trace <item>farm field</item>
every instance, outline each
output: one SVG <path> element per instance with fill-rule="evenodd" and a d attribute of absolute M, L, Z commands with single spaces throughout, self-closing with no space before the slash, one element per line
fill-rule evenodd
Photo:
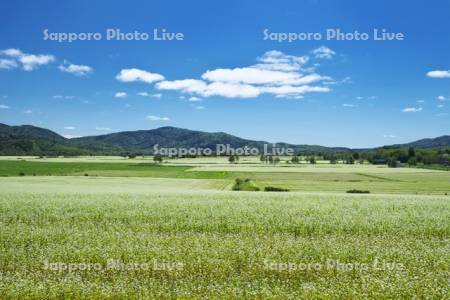
<path fill-rule="evenodd" d="M 396 169 L 367 165 L 330 165 L 270 166 L 241 163 L 234 165 L 213 161 L 187 165 L 155 164 L 132 161 L 87 161 L 83 158 L 46 161 L 14 158 L 0 161 L 0 294 L 4 299 L 177 298 L 187 299 L 260 298 L 292 299 L 331 298 L 372 299 L 449 298 L 450 258 L 450 198 L 450 172 L 407 168 Z M 284 193 L 231 191 L 234 178 L 250 178 L 259 186 L 289 187 L 292 191 Z M 372 191 L 367 195 L 345 194 L 346 189 L 363 188 Z"/>
<path fill-rule="evenodd" d="M 149 158 L 143 162 L 122 158 L 113 158 L 109 161 L 101 157 L 97 160 L 90 158 L 76 158 L 44 159 L 28 158 L 0 160 L 0 176 L 74 176 L 97 177 L 137 177 L 195 179 L 216 180 L 223 181 L 218 184 L 220 190 L 229 190 L 236 178 L 249 178 L 262 188 L 266 186 L 274 186 L 295 191 L 345 192 L 352 189 L 368 190 L 372 193 L 437 194 L 443 195 L 450 193 L 450 172 L 417 168 L 389 168 L 385 166 L 370 165 L 318 164 L 314 165 L 306 164 L 295 165 L 281 164 L 276 166 L 259 163 L 258 164 L 241 162 L 237 164 L 224 163 L 222 158 L 201 158 L 197 164 L 193 164 L 194 159 L 189 159 L 190 164 L 154 164 Z M 116 159 L 121 163 L 112 161 Z"/>

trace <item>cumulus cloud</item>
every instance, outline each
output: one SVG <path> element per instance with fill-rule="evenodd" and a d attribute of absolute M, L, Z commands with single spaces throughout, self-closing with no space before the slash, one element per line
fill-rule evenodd
<path fill-rule="evenodd" d="M 147 118 L 145 119 L 152 121 L 170 121 L 170 118 L 166 117 L 155 116 L 153 115 L 149 115 L 145 117 Z"/>
<path fill-rule="evenodd" d="M 135 82 L 135 81 L 139 82 L 152 83 L 158 81 L 165 80 L 164 76 L 161 75 L 156 73 L 152 73 L 147 71 L 134 68 L 130 68 L 132 69 L 122 69 L 118 75 L 116 77 L 117 80 L 124 82 Z"/>
<path fill-rule="evenodd" d="M 280 71 L 288 72 L 297 71 L 301 70 L 304 65 L 309 61 L 309 56 L 301 56 L 287 55 L 280 51 L 272 50 L 265 53 L 260 57 L 256 58 L 259 64 L 252 66 L 261 69 Z"/>
<path fill-rule="evenodd" d="M 436 70 L 432 71 L 428 71 L 426 75 L 431 78 L 450 78 L 450 70 Z"/>
<path fill-rule="evenodd" d="M 0 69 L 12 69 L 17 67 L 18 65 L 16 61 L 11 59 L 0 59 Z"/>
<path fill-rule="evenodd" d="M 193 102 L 201 102 L 202 100 L 203 99 L 194 96 L 192 98 L 191 96 L 188 100 L 188 101 Z"/>
<path fill-rule="evenodd" d="M 15 68 L 21 65 L 22 69 L 26 71 L 32 71 L 40 66 L 48 64 L 56 59 L 53 55 L 43 54 L 29 54 L 25 53 L 18 49 L 11 48 L 4 50 L 0 51 L 0 55 L 9 58 L 2 58 L 0 61 L 0 69 L 8 69 Z"/>
<path fill-rule="evenodd" d="M 0 104 L 0 109 L 9 109 L 10 107 L 8 105 Z"/>
<path fill-rule="evenodd" d="M 331 59 L 336 53 L 336 52 L 329 48 L 325 46 L 320 46 L 322 47 L 317 48 L 312 51 L 312 53 L 315 57 L 316 58 L 327 59 Z"/>
<path fill-rule="evenodd" d="M 445 101 L 446 99 L 446 97 L 442 96 L 438 96 L 437 99 L 441 101 Z"/>
<path fill-rule="evenodd" d="M 90 67 L 86 65 L 76 65 L 71 63 L 67 61 L 64 61 L 64 64 L 60 65 L 58 68 L 63 72 L 69 73 L 78 76 L 85 76 L 93 72 L 93 68 Z"/>
<path fill-rule="evenodd" d="M 164 80 L 156 83 L 156 88 L 162 90 L 177 90 L 184 93 L 193 94 L 203 97 L 220 96 L 230 98 L 253 98 L 265 93 L 277 96 L 282 95 L 298 96 L 301 94 L 312 92 L 329 92 L 331 88 L 318 84 L 329 82 L 332 78 L 318 74 L 309 68 L 303 68 L 310 58 L 306 56 L 299 56 L 287 55 L 279 51 L 272 50 L 257 58 L 258 64 L 246 67 L 228 68 L 220 68 L 212 70 L 208 70 L 202 74 L 201 79 Z M 198 98 L 194 96 L 190 98 Z"/>
<path fill-rule="evenodd" d="M 126 98 L 128 96 L 126 92 L 116 92 L 114 96 L 116 98 Z"/>
<path fill-rule="evenodd" d="M 149 97 L 158 98 L 158 99 L 162 98 L 162 94 L 161 93 L 151 94 L 147 92 L 139 92 L 137 95 L 144 97 Z"/>
<path fill-rule="evenodd" d="M 411 113 L 419 112 L 423 110 L 422 107 L 408 107 L 406 108 L 405 108 L 401 111 L 404 112 L 413 112 Z"/>

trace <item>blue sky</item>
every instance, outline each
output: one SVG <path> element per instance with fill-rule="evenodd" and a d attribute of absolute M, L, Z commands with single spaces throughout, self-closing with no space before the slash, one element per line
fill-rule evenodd
<path fill-rule="evenodd" d="M 119 3 L 84 1 L 9 1 L 3 4 L 0 14 L 0 122 L 12 125 L 31 124 L 51 129 L 65 136 L 94 135 L 126 130 L 149 129 L 164 126 L 173 126 L 206 131 L 222 131 L 249 139 L 333 146 L 367 147 L 406 142 L 422 138 L 450 134 L 450 1 L 411 1 L 399 3 L 391 1 L 318 1 L 225 1 L 128 1 Z M 44 29 L 51 33 L 101 33 L 101 40 L 62 42 L 44 39 Z M 128 41 L 106 40 L 106 29 L 119 29 L 122 33 L 138 31 L 149 34 L 149 39 Z M 339 29 L 345 33 L 369 33 L 369 40 L 326 40 L 327 29 Z M 318 40 L 275 41 L 276 33 L 319 33 L 323 36 Z M 153 29 L 183 34 L 183 41 L 153 41 Z M 373 29 L 404 34 L 404 40 L 373 41 Z M 264 39 L 264 29 L 273 37 Z"/>

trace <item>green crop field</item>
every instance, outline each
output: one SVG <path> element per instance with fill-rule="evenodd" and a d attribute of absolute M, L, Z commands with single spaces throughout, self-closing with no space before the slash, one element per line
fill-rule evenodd
<path fill-rule="evenodd" d="M 289 165 L 269 166 L 258 163 L 255 158 L 232 166 L 222 159 L 214 159 L 155 165 L 148 159 L 133 161 L 119 158 L 27 159 L 8 158 L 0 161 L 0 299 L 159 299 L 171 298 L 188 299 L 264 299 L 268 298 L 283 299 L 450 299 L 450 195 L 450 172 L 408 168 L 395 169 L 366 165 Z M 259 187 L 272 186 L 290 188 L 290 193 L 230 191 L 234 178 L 249 178 Z M 368 195 L 345 194 L 351 188 L 370 190 Z"/>

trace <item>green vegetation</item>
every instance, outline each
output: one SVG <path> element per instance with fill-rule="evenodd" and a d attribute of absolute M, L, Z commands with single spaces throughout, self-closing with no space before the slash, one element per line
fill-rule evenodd
<path fill-rule="evenodd" d="M 367 190 L 365 190 L 352 189 L 347 191 L 346 192 L 346 193 L 361 194 L 368 194 L 371 192 Z"/>
<path fill-rule="evenodd" d="M 449 299 L 450 253 L 450 201 L 446 196 L 312 194 L 255 192 L 249 193 L 220 192 L 200 189 L 200 185 L 216 180 L 140 178 L 97 178 L 81 177 L 18 177 L 0 178 L 0 275 L 0 296 L 5 299 L 43 299 L 194 298 L 325 299 L 330 298 L 353 299 Z M 99 270 L 91 269 L 53 270 L 51 263 L 98 266 Z M 148 269 L 128 268 L 107 268 L 110 259 L 126 264 L 147 264 Z M 352 270 L 341 266 L 345 264 L 363 267 Z"/>
<path fill-rule="evenodd" d="M 248 178 L 247 178 L 243 180 L 239 178 L 237 178 L 232 188 L 233 191 L 259 191 L 260 189 L 257 185 Z"/>
<path fill-rule="evenodd" d="M 290 190 L 288 189 L 282 188 L 270 186 L 266 186 L 264 189 L 264 191 L 269 192 L 287 192 Z"/>
<path fill-rule="evenodd" d="M 92 157 L 85 160 L 61 159 L 16 159 L 0 160 L 0 176 L 52 176 L 127 177 L 177 178 L 196 179 L 226 180 L 230 190 L 236 178 L 248 178 L 256 185 L 261 187 L 270 186 L 296 191 L 345 192 L 352 189 L 363 190 L 369 190 L 373 193 L 433 194 L 444 194 L 450 192 L 450 172 L 417 168 L 388 168 L 383 166 L 363 165 L 325 164 L 319 162 L 315 164 L 269 165 L 250 162 L 246 164 L 242 161 L 238 164 L 228 164 L 225 158 L 216 158 L 217 164 L 210 158 L 206 159 L 207 163 L 201 163 L 202 159 L 193 159 L 189 161 L 191 165 L 183 165 L 183 160 L 169 160 L 169 163 L 153 163 L 151 158 L 145 159 L 126 159 L 116 162 L 112 159 L 106 163 L 101 159 L 97 162 L 92 161 Z M 197 165 L 192 163 L 198 161 Z"/>
<path fill-rule="evenodd" d="M 448 282 L 450 274 L 450 200 L 445 194 L 450 192 L 450 172 L 417 168 L 394 168 L 365 164 L 330 164 L 315 158 L 315 164 L 302 157 L 292 164 L 291 157 L 280 158 L 291 163 L 265 164 L 260 157 L 241 157 L 238 163 L 229 164 L 228 158 L 166 159 L 161 162 L 150 157 L 129 159 L 109 157 L 63 158 L 42 159 L 10 157 L 0 161 L 0 296 L 7 299 L 164 298 L 278 298 L 305 299 L 330 297 L 360 299 L 424 298 L 439 299 L 450 297 Z M 269 193 L 264 191 L 288 191 L 289 193 Z"/>

